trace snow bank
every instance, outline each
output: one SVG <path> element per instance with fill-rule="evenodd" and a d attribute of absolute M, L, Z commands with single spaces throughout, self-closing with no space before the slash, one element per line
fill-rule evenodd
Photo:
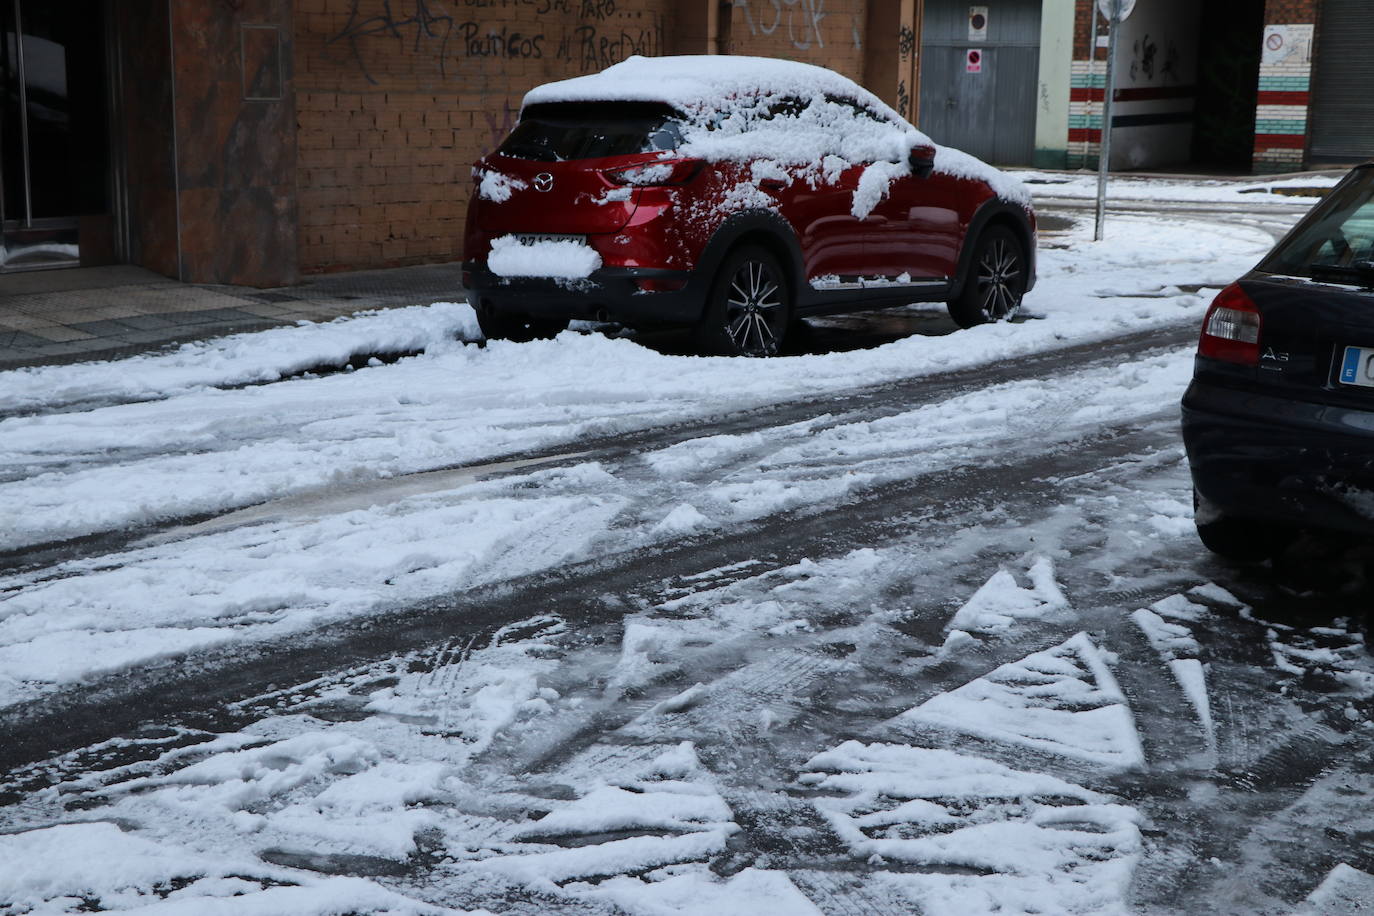
<path fill-rule="evenodd" d="M 184 344 L 172 351 L 99 362 L 33 367 L 0 372 L 0 414 L 36 410 L 52 406 L 91 401 L 127 401 L 159 398 L 203 387 L 269 382 L 309 369 L 345 365 L 356 356 L 417 351 L 436 352 L 458 339 L 480 340 L 482 336 L 473 311 L 465 302 L 361 312 L 326 323 L 302 322 L 295 327 L 279 328 Z M 461 292 L 455 280 L 455 296 Z"/>
<path fill-rule="evenodd" d="M 1342 180 L 1343 176 L 1309 175 L 1287 178 L 1235 180 L 1201 180 L 1112 174 L 1108 187 L 1108 199 L 1123 200 L 1230 203 L 1263 207 L 1269 204 L 1293 206 L 1311 205 L 1327 190 Z M 1062 173 L 1009 170 L 1009 177 L 1032 185 L 1037 197 L 1095 199 L 1097 191 L 1096 173 Z M 1300 190 L 1310 192 L 1311 196 L 1296 196 L 1276 192 Z"/>

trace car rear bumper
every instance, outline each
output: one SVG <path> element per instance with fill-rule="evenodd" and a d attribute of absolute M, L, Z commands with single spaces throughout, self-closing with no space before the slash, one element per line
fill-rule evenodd
<path fill-rule="evenodd" d="M 1374 412 L 1305 402 L 1214 385 L 1194 379 L 1182 401 L 1182 431 L 1194 485 L 1202 498 L 1229 516 L 1374 535 Z"/>
<path fill-rule="evenodd" d="M 633 326 L 676 325 L 692 324 L 700 320 L 706 296 L 705 281 L 698 272 L 647 268 L 603 268 L 582 279 L 568 280 L 540 277 L 501 277 L 489 271 L 483 262 L 464 262 L 463 269 L 470 303 L 475 308 L 547 318 L 613 321 Z M 681 288 L 656 291 L 645 289 L 645 285 Z"/>

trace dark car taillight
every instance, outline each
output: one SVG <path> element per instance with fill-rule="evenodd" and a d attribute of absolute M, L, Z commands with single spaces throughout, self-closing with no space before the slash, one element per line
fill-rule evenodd
<path fill-rule="evenodd" d="M 704 161 L 696 159 L 679 159 L 675 160 L 657 161 L 603 171 L 606 178 L 616 184 L 640 187 L 669 186 L 684 185 L 693 179 L 702 169 Z"/>
<path fill-rule="evenodd" d="M 1258 366 L 1260 355 L 1260 337 L 1262 318 L 1256 305 L 1238 284 L 1231 284 L 1220 292 L 1213 301 L 1204 319 L 1198 350 L 1200 356 L 1251 366 Z"/>

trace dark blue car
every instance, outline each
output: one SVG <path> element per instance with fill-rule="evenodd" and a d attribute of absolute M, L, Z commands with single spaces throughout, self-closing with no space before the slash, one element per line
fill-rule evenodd
<path fill-rule="evenodd" d="M 1374 162 L 1356 168 L 1284 238 L 1257 267 L 1217 295 L 1204 320 L 1193 379 L 1182 400 L 1183 433 L 1194 485 L 1197 529 L 1202 542 L 1215 553 L 1235 559 L 1261 559 L 1279 552 L 1301 527 L 1374 535 Z"/>

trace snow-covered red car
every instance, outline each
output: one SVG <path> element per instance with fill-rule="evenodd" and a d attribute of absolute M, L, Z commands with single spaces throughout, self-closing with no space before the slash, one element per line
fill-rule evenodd
<path fill-rule="evenodd" d="M 527 338 L 555 333 L 574 318 L 617 322 L 628 326 L 687 325 L 711 353 L 774 355 L 794 318 L 928 301 L 945 301 L 961 327 L 1011 318 L 1034 281 L 1035 216 L 1023 185 L 962 151 L 936 145 L 870 92 L 833 71 L 801 63 L 730 55 L 628 59 L 599 73 L 539 86 L 525 96 L 519 122 L 496 151 L 476 163 L 465 236 L 464 282 L 487 337 Z"/>

